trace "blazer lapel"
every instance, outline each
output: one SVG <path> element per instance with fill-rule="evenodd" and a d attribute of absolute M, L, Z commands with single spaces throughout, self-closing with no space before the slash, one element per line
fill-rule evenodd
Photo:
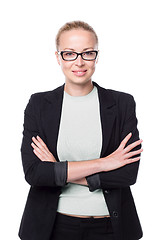
<path fill-rule="evenodd" d="M 50 150 L 53 154 L 57 161 L 59 161 L 58 155 L 57 152 L 57 143 L 61 116 L 63 99 L 64 87 L 65 84 L 64 84 L 59 87 L 48 93 L 50 94 L 46 95 L 46 99 L 48 102 L 49 103 L 45 105 L 45 113 L 47 114 L 44 114 L 45 118 L 44 119 L 45 132 L 46 138 L 46 143 Z"/>
<path fill-rule="evenodd" d="M 57 153 L 57 145 L 58 135 L 60 124 L 61 114 L 62 110 L 63 96 L 65 83 L 49 93 L 46 97 L 48 101 L 48 103 L 45 109 L 46 114 L 44 115 L 46 116 L 44 120 L 45 122 L 45 133 L 47 141 L 47 145 L 55 157 L 57 161 L 59 161 Z M 113 129 L 115 120 L 115 103 L 114 99 L 110 90 L 107 90 L 101 87 L 95 82 L 92 81 L 93 85 L 97 87 L 99 99 L 100 107 L 100 113 L 102 128 L 102 147 L 100 157 L 104 157 L 107 154 L 108 150 L 109 143 L 111 139 Z"/>
<path fill-rule="evenodd" d="M 112 91 L 110 90 L 105 89 L 101 87 L 95 82 L 92 83 L 97 87 L 98 91 L 99 100 L 100 106 L 100 113 L 102 128 L 102 148 L 101 152 L 100 157 L 103 157 L 109 154 L 110 152 L 109 148 L 111 141 L 114 128 L 115 118 L 116 115 L 115 110 L 116 103 L 112 95 Z"/>

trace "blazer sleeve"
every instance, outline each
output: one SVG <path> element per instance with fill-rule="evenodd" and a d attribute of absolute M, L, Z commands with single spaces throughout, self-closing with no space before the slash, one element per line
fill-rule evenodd
<path fill-rule="evenodd" d="M 53 187 L 62 186 L 66 184 L 67 174 L 67 161 L 63 162 L 43 162 L 33 153 L 33 149 L 31 145 L 32 139 L 33 136 L 37 137 L 37 135 L 41 136 L 40 131 L 41 128 L 39 119 L 40 117 L 40 112 L 39 108 L 40 104 L 40 100 L 37 101 L 37 95 L 33 94 L 30 99 L 28 103 L 24 113 L 23 136 L 22 142 L 21 149 L 22 162 L 26 181 L 32 186 L 48 186 Z"/>
<path fill-rule="evenodd" d="M 117 188 L 126 187 L 135 184 L 137 177 L 138 170 L 140 161 L 134 163 L 132 163 L 117 169 L 110 171 L 106 172 L 102 172 L 88 177 L 86 178 L 88 183 L 89 189 L 91 191 L 93 191 L 97 189 L 102 189 L 107 190 L 111 188 Z M 137 127 L 137 120 L 135 110 L 135 103 L 134 99 L 131 95 L 127 95 L 128 97 L 125 102 L 125 104 L 123 103 L 120 111 L 119 114 L 122 119 L 122 115 L 125 115 L 124 116 L 121 125 L 122 125 L 120 135 L 120 140 L 119 144 L 130 132 L 132 132 L 132 136 L 128 142 L 126 146 L 130 144 L 139 139 L 139 133 Z M 137 150 L 142 146 L 140 145 L 135 148 L 131 151 Z M 122 112 L 125 112 L 125 114 L 122 114 Z"/>

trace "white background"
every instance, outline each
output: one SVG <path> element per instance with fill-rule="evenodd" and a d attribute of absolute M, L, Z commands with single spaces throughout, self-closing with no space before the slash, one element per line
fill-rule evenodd
<path fill-rule="evenodd" d="M 132 188 L 138 212 L 144 233 L 143 239 L 147 240 L 154 239 L 160 239 L 159 226 L 160 204 L 159 184 L 160 182 L 159 146 L 160 122 L 159 104 L 160 60 L 160 8 L 159 1 L 135 0 L 102 1 L 84 0 L 79 1 L 71 0 L 64 1 L 60 0 L 56 1 L 43 0 L 5 0 L 0 2 L 0 87 L 0 122 L 1 149 L 0 170 L 0 239 L 7 240 L 18 240 L 18 231 L 21 218 L 29 189 L 29 185 L 25 182 L 21 162 L 20 149 L 22 137 L 24 110 L 31 94 L 36 92 L 50 90 L 56 88 L 64 83 L 64 78 L 58 65 L 55 58 L 55 36 L 58 30 L 65 22 L 75 20 L 82 20 L 88 22 L 95 30 L 99 37 L 100 58 L 93 79 L 101 86 L 118 90 L 130 93 L 134 96 L 137 104 L 137 115 L 139 122 L 138 127 L 140 132 L 140 136 L 144 141 L 143 145 L 144 151 L 142 155 L 140 167 L 137 182 Z"/>

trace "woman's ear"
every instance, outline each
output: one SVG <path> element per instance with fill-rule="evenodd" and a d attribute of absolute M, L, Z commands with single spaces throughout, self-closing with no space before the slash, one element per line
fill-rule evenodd
<path fill-rule="evenodd" d="M 55 53 L 58 64 L 60 65 L 60 61 L 58 52 L 56 51 Z"/>
<path fill-rule="evenodd" d="M 96 65 L 98 63 L 99 57 L 99 52 L 98 50 L 98 55 L 96 61 Z"/>
<path fill-rule="evenodd" d="M 96 65 L 98 63 L 99 57 L 99 55 L 96 60 Z"/>

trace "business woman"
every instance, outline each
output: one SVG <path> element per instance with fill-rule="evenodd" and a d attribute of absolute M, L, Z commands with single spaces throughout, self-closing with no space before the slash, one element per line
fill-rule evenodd
<path fill-rule="evenodd" d="M 23 240 L 79 240 L 139 240 L 142 236 L 141 227 L 130 188 L 136 181 L 140 157 L 142 150 L 137 127 L 137 119 L 135 113 L 135 102 L 132 96 L 128 94 L 103 88 L 91 79 L 96 67 L 98 56 L 98 38 L 93 28 L 86 23 L 79 21 L 67 23 L 59 30 L 56 39 L 56 57 L 65 77 L 65 83 L 52 91 L 33 94 L 30 99 L 25 111 L 23 138 L 21 149 L 24 172 L 26 181 L 31 185 L 19 231 L 19 237 Z"/>

